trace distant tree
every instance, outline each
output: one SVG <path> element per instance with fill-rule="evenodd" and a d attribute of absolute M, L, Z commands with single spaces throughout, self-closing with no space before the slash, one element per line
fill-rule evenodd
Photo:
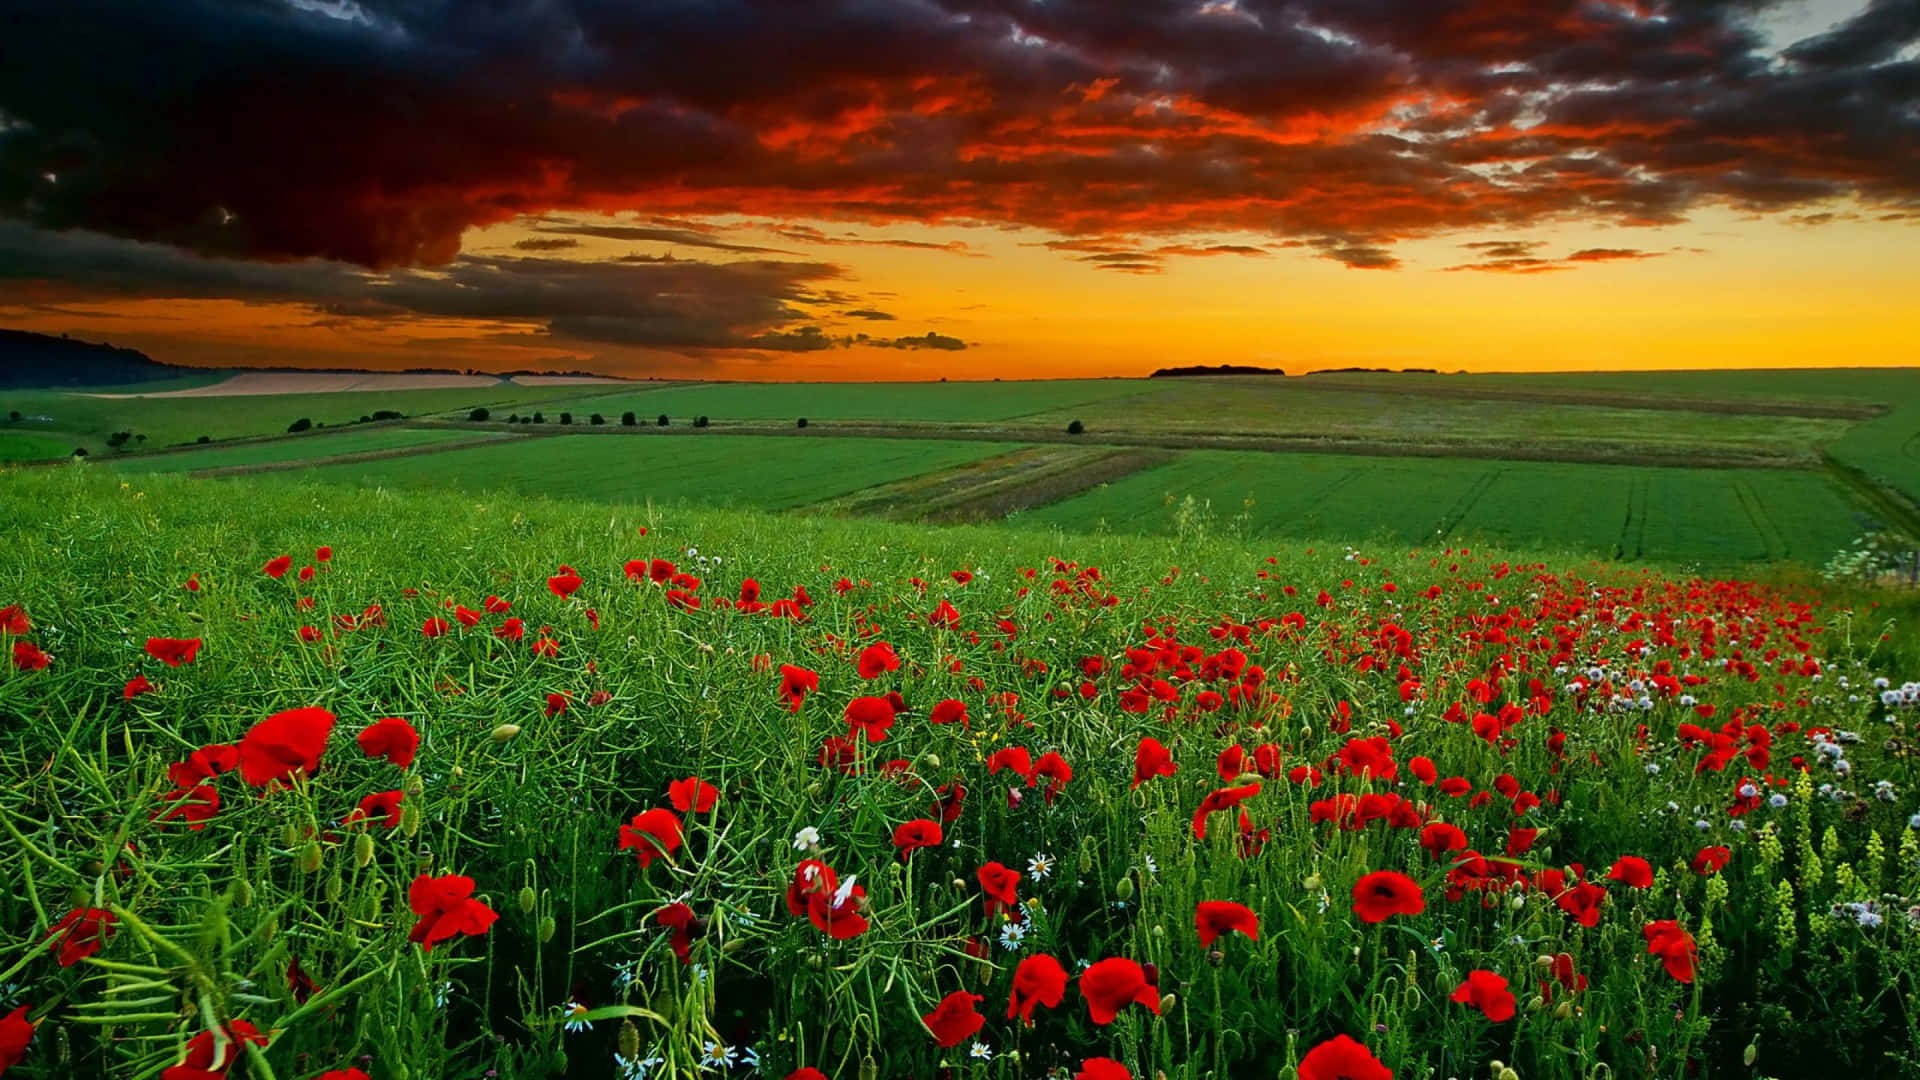
<path fill-rule="evenodd" d="M 563 425 L 571 425 L 573 421 L 571 412 L 562 412 L 559 416 L 559 423 Z"/>
<path fill-rule="evenodd" d="M 522 420 L 517 413 L 514 413 L 509 415 L 506 422 L 511 423 L 518 423 Z"/>
<path fill-rule="evenodd" d="M 363 414 L 354 422 L 363 424 L 373 422 L 374 416 Z"/>
<path fill-rule="evenodd" d="M 88 452 L 85 447 L 76 447 L 72 453 L 73 458 L 83 458 L 88 456 Z"/>
<path fill-rule="evenodd" d="M 393 410 L 377 410 L 371 414 L 371 419 L 375 421 L 382 421 L 404 419 L 406 414 Z"/>
<path fill-rule="evenodd" d="M 669 426 L 669 417 L 665 414 L 661 414 L 657 417 L 656 426 L 663 427 Z"/>
<path fill-rule="evenodd" d="M 1067 428 L 1067 433 L 1071 435 L 1080 435 L 1084 433 L 1085 429 L 1083 422 L 1077 419 L 1071 421 Z"/>
<path fill-rule="evenodd" d="M 490 419 L 490 410 L 485 407 L 475 407 L 469 414 L 468 419 L 473 422 L 484 422 Z"/>
<path fill-rule="evenodd" d="M 705 428 L 709 426 L 709 420 L 707 416 L 703 415 L 698 415 L 692 424 L 696 428 Z"/>
<path fill-rule="evenodd" d="M 631 427 L 636 426 L 637 422 L 637 418 L 635 413 L 631 411 L 623 412 L 621 419 L 622 426 Z"/>
<path fill-rule="evenodd" d="M 308 431 L 314 426 L 310 418 L 302 417 L 290 424 L 287 430 L 290 433 L 296 433 Z"/>
<path fill-rule="evenodd" d="M 196 444 L 207 444 L 212 441 L 210 436 L 202 433 L 196 440 Z"/>
<path fill-rule="evenodd" d="M 124 430 L 111 433 L 105 441 L 110 448 L 122 448 L 133 436 L 133 432 Z"/>
<path fill-rule="evenodd" d="M 532 422 L 536 424 L 541 424 L 545 423 L 543 412 L 536 410 L 532 417 Z"/>
<path fill-rule="evenodd" d="M 18 410 L 10 410 L 8 416 L 9 420 L 15 422 L 19 421 L 22 416 L 21 412 Z"/>
<path fill-rule="evenodd" d="M 803 429 L 808 427 L 808 419 L 805 417 L 800 417 L 797 421 L 797 427 Z"/>
<path fill-rule="evenodd" d="M 596 426 L 604 425 L 606 422 L 605 417 L 601 414 L 595 413 L 590 416 L 590 424 Z"/>
<path fill-rule="evenodd" d="M 147 439 L 147 437 L 144 433 L 135 435 L 135 441 L 139 443 L 144 443 Z"/>

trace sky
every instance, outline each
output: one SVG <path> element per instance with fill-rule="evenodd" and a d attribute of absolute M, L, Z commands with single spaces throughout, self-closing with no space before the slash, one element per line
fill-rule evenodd
<path fill-rule="evenodd" d="M 0 325 L 114 342 L 174 364 L 595 371 L 646 377 L 813 380 L 1136 376 L 1164 366 L 1234 363 L 1301 371 L 1354 365 L 1484 371 L 1920 364 L 1920 0 L 781 0 L 759 3 L 587 0 L 82 0 L 0 6 Z"/>

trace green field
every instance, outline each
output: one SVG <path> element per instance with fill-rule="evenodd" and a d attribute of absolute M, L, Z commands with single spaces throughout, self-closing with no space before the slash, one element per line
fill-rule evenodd
<path fill-rule="evenodd" d="M 1383 538 L 1408 543 L 1480 540 L 1584 549 L 1628 559 L 1646 558 L 1718 565 L 1761 560 L 1821 561 L 1858 534 L 1854 510 L 1821 474 L 1780 470 L 1708 470 L 1521 462 L 1195 451 L 1159 468 L 1147 470 L 1026 514 L 1025 519 L 1074 531 L 1095 529 L 1117 533 L 1170 534 L 1180 531 L 1183 501 L 1191 496 L 1208 527 L 1247 536 Z"/>
<path fill-rule="evenodd" d="M 1014 447 L 1006 443 L 854 438 L 802 438 L 707 435 L 604 435 L 556 436 L 440 453 L 321 467 L 311 471 L 316 478 L 337 482 L 407 488 L 457 487 L 464 490 L 543 495 L 608 503 L 683 502 L 768 509 L 792 508 L 863 488 L 1004 453 Z"/>
<path fill-rule="evenodd" d="M 19 461 L 32 461 L 67 457 L 75 448 L 75 444 L 54 435 L 30 434 L 0 429 L 0 462 Z"/>
<path fill-rule="evenodd" d="M 190 472 L 204 469 L 287 463 L 364 452 L 426 447 L 453 442 L 512 438 L 495 432 L 467 432 L 443 429 L 415 429 L 384 427 L 319 432 L 238 445 L 155 454 L 105 457 L 100 461 L 127 473 L 166 472 Z"/>
<path fill-rule="evenodd" d="M 914 383 L 716 383 L 597 395 L 584 393 L 576 386 L 573 400 L 543 406 L 550 422 L 561 408 L 574 412 L 577 421 L 596 411 L 614 422 L 624 411 L 634 411 L 647 423 L 663 412 L 679 424 L 705 414 L 715 422 L 730 420 L 855 420 L 972 423 L 1012 420 L 1137 394 L 1146 385 L 1142 380 L 1112 379 L 994 382 Z"/>

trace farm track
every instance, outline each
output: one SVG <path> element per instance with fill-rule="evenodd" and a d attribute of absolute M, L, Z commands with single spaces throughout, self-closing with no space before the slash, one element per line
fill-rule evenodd
<path fill-rule="evenodd" d="M 1881 483 L 1862 470 L 1841 462 L 1830 455 L 1823 454 L 1823 464 L 1826 472 L 1836 484 L 1881 516 L 1884 522 L 1911 538 L 1920 538 L 1920 508 L 1900 492 Z"/>
<path fill-rule="evenodd" d="M 1589 443 L 1386 442 L 1360 437 L 1242 433 L 1187 435 L 1171 433 L 1105 432 L 1071 435 L 1060 429 L 924 423 L 817 422 L 806 428 L 749 422 L 715 424 L 705 428 L 636 426 L 518 425 L 429 419 L 413 422 L 414 426 L 494 430 L 539 437 L 574 435 L 649 437 L 696 437 L 703 434 L 828 438 L 839 437 L 978 441 L 1158 448 L 1173 450 L 1225 450 L 1394 457 L 1505 460 L 1691 468 L 1758 468 L 1800 470 L 1818 465 L 1818 459 L 1799 453 L 1709 453 L 1686 449 L 1595 448 Z"/>
<path fill-rule="evenodd" d="M 809 509 L 856 516 L 878 516 L 898 521 L 926 521 L 950 524 L 982 522 L 1063 499 L 1092 487 L 1171 460 L 1171 452 L 1113 449 L 1101 447 L 1030 447 L 937 472 L 879 485 L 813 505 Z"/>

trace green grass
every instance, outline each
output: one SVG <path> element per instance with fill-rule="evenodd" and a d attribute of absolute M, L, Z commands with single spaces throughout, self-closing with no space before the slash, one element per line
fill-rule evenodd
<path fill-rule="evenodd" d="M 225 467 L 289 463 L 334 456 L 384 450 L 427 447 L 462 440 L 511 438 L 494 432 L 382 427 L 329 431 L 291 436 L 242 445 L 163 453 L 103 457 L 97 460 L 125 473 L 182 472 Z"/>
<path fill-rule="evenodd" d="M 709 435 L 605 435 L 556 436 L 424 455 L 321 467 L 312 471 L 320 479 L 415 489 L 442 487 L 582 499 L 608 503 L 667 502 L 776 509 L 796 507 L 879 484 L 1000 454 L 1014 447 L 1001 443 L 922 440 Z"/>
<path fill-rule="evenodd" d="M 1053 410 L 1085 405 L 1139 393 L 1146 385 L 1143 381 L 1113 379 L 994 382 L 884 383 L 710 384 L 687 387 L 670 386 L 636 392 L 623 390 L 606 396 L 586 396 L 576 387 L 573 401 L 543 407 L 550 422 L 561 408 L 575 413 L 577 423 L 596 411 L 615 423 L 624 411 L 635 411 L 643 422 L 650 423 L 662 412 L 681 425 L 702 414 L 717 422 L 736 420 L 823 420 L 932 421 L 967 423 L 1014 420 Z"/>
<path fill-rule="evenodd" d="M 76 445 L 57 436 L 0 430 L 0 462 L 17 461 L 32 461 L 65 457 L 71 454 Z"/>
<path fill-rule="evenodd" d="M 1352 536 L 1389 538 L 1410 543 L 1491 539 L 1507 543 L 1578 549 L 1627 558 L 1721 566 L 1744 561 L 1791 560 L 1819 564 L 1859 533 L 1854 512 L 1841 494 L 1819 473 L 1782 470 L 1711 470 L 1470 460 L 1195 451 L 1159 468 L 1147 470 L 1026 514 L 1033 521 L 1068 529 L 1167 534 L 1180 532 L 1183 501 L 1193 497 L 1187 528 L 1223 529 L 1248 537 Z"/>
<path fill-rule="evenodd" d="M 1587 392 L 1714 401 L 1803 402 L 1886 404 L 1920 399 L 1920 368 L 1899 368 L 1674 370 L 1593 372 L 1460 374 L 1452 375 L 1346 373 L 1311 376 L 1311 383 L 1380 389 L 1386 392 L 1417 392 L 1428 389 L 1484 389 L 1498 391 L 1521 389 L 1571 393 Z"/>

